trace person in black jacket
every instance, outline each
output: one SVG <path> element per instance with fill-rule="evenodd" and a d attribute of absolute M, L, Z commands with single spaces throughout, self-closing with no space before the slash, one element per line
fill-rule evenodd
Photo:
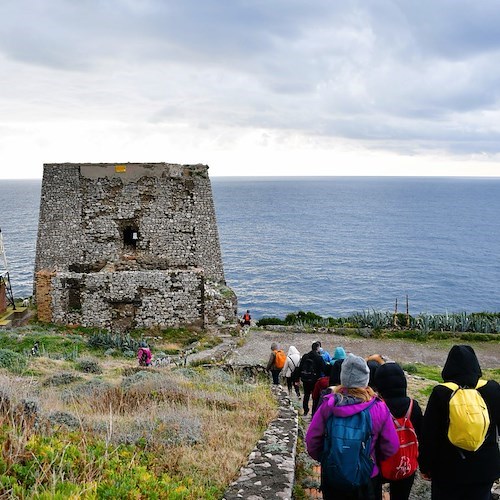
<path fill-rule="evenodd" d="M 326 373 L 327 369 L 325 362 L 319 352 L 320 345 L 318 342 L 314 342 L 309 353 L 305 354 L 301 359 L 299 367 L 299 372 L 300 378 L 303 384 L 304 393 L 303 400 L 304 417 L 309 413 L 309 400 L 314 388 L 316 382 L 320 377 L 322 373 Z"/>
<path fill-rule="evenodd" d="M 410 406 L 410 399 L 407 395 L 407 381 L 403 370 L 396 362 L 389 362 L 378 366 L 374 375 L 374 384 L 377 388 L 379 394 L 388 407 L 393 417 L 400 418 L 405 416 Z M 396 481 L 389 481 L 390 495 L 391 500 L 408 500 L 415 477 L 415 473 L 407 478 Z M 422 411 L 417 401 L 413 399 L 413 405 L 410 419 L 419 440 L 420 440 L 422 422 L 423 418 Z"/>
<path fill-rule="evenodd" d="M 423 478 L 432 481 L 432 500 L 490 500 L 492 483 L 500 476 L 500 452 L 497 441 L 497 435 L 500 424 L 500 385 L 492 380 L 478 390 L 486 404 L 490 419 L 490 425 L 485 441 L 476 452 L 463 450 L 451 444 L 448 438 L 449 403 L 452 391 L 444 385 L 437 385 L 431 393 L 423 420 L 419 464 Z M 472 347 L 465 345 L 454 345 L 450 351 L 442 372 L 442 377 L 445 382 L 453 382 L 464 388 L 475 388 L 482 374 L 478 360 Z"/>

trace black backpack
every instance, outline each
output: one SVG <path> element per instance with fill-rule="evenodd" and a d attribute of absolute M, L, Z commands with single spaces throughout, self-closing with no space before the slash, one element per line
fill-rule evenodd
<path fill-rule="evenodd" d="M 308 357 L 304 359 L 300 372 L 300 377 L 303 382 L 311 382 L 315 381 L 318 377 L 316 372 L 314 359 Z"/>

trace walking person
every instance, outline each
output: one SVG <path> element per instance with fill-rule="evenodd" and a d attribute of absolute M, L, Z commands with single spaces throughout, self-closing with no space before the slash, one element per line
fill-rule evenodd
<path fill-rule="evenodd" d="M 311 351 L 305 354 L 300 361 L 299 370 L 300 378 L 303 384 L 304 395 L 303 398 L 303 406 L 304 416 L 307 416 L 309 412 L 309 400 L 314 388 L 316 381 L 320 378 L 321 374 L 327 371 L 325 363 L 319 352 L 320 346 L 318 342 L 314 342 L 311 347 Z"/>
<path fill-rule="evenodd" d="M 417 467 L 416 457 L 418 454 L 418 440 L 421 435 L 421 429 L 423 416 L 422 411 L 417 401 L 412 399 L 407 396 L 407 380 L 404 371 L 397 363 L 392 362 L 379 365 L 374 376 L 374 382 L 380 396 L 389 408 L 391 414 L 394 419 L 402 419 L 407 416 L 415 433 L 415 462 L 414 467 Z M 390 500 L 408 500 L 415 477 L 415 470 L 409 475 L 405 474 L 402 469 L 401 472 L 405 477 L 398 480 L 389 480 Z M 400 464 L 401 468 L 410 466 L 408 463 Z"/>
<path fill-rule="evenodd" d="M 295 346 L 290 346 L 284 366 L 280 373 L 280 376 L 284 377 L 286 381 L 289 396 L 291 397 L 292 393 L 292 387 L 294 388 L 297 398 L 300 398 L 300 384 L 297 375 L 300 362 L 300 354 L 298 350 Z"/>
<path fill-rule="evenodd" d="M 451 383 L 452 388 L 442 384 L 435 386 L 430 396 L 423 419 L 419 461 L 421 473 L 424 479 L 432 481 L 431 490 L 432 500 L 490 500 L 493 482 L 500 476 L 500 453 L 498 440 L 500 421 L 500 385 L 495 381 L 481 381 L 482 372 L 474 350 L 469 345 L 456 345 L 451 348 L 442 372 L 442 377 L 445 383 Z M 485 427 L 489 416 L 489 423 L 484 440 L 476 452 L 453 445 L 450 439 L 455 440 L 456 435 L 450 433 L 452 420 L 456 424 L 456 414 L 450 410 L 454 398 L 459 396 L 460 389 L 472 389 L 476 388 L 488 410 L 482 416 Z M 470 432 L 473 426 L 469 423 L 463 426 Z M 467 394 L 477 397 L 476 392 Z"/>
<path fill-rule="evenodd" d="M 373 390 L 368 386 L 369 370 L 364 358 L 349 354 L 343 362 L 340 377 L 341 385 L 337 386 L 332 394 L 327 394 L 312 419 L 306 435 L 307 451 L 312 458 L 321 462 L 321 488 L 324 500 L 381 500 L 382 488 L 377 461 L 391 456 L 399 449 L 399 441 L 389 411 L 385 403 L 377 397 Z"/>
<path fill-rule="evenodd" d="M 278 349 L 278 344 L 274 342 L 271 345 L 271 352 L 266 368 L 267 371 L 271 372 L 273 384 L 275 385 L 279 385 L 279 375 L 285 364 L 286 360 L 286 355 L 283 350 Z"/>

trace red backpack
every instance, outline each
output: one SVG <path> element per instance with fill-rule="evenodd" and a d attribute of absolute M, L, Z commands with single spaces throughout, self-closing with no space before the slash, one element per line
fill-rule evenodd
<path fill-rule="evenodd" d="M 392 417 L 399 440 L 400 446 L 398 451 L 392 456 L 387 459 L 380 462 L 380 470 L 383 477 L 388 480 L 393 481 L 401 480 L 413 475 L 418 466 L 418 440 L 413 426 L 410 420 L 410 416 L 413 408 L 413 401 L 411 398 L 408 410 L 405 416 L 398 419 Z"/>

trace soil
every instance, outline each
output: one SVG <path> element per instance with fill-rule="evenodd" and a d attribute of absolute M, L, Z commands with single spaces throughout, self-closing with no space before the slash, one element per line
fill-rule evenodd
<path fill-rule="evenodd" d="M 498 342 L 462 342 L 451 339 L 434 341 L 418 342 L 412 340 L 394 339 L 380 339 L 342 336 L 334 334 L 293 332 L 294 331 L 272 331 L 251 329 L 246 336 L 244 345 L 236 349 L 231 357 L 231 361 L 236 364 L 260 364 L 266 366 L 269 356 L 271 343 L 276 342 L 286 353 L 290 345 L 294 345 L 302 355 L 310 351 L 312 343 L 318 340 L 322 343 L 323 348 L 332 353 L 337 346 L 342 346 L 346 351 L 364 357 L 377 353 L 382 355 L 401 364 L 406 363 L 421 363 L 434 366 L 443 366 L 451 347 L 458 343 L 466 343 L 473 346 L 482 368 L 498 369 L 500 365 L 500 337 Z"/>

